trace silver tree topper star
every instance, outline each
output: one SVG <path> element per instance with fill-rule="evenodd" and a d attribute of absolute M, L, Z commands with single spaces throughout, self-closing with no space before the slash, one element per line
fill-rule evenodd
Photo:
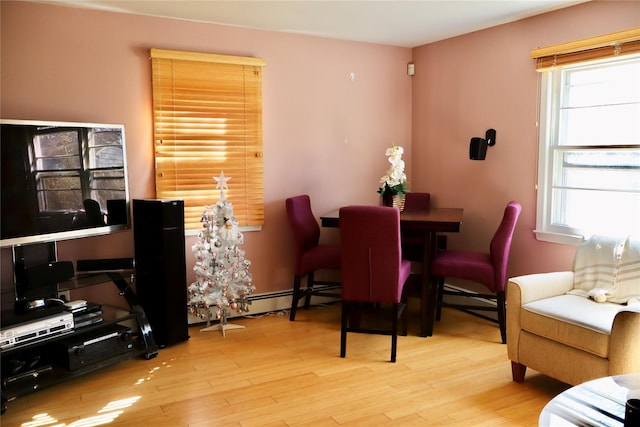
<path fill-rule="evenodd" d="M 221 171 L 221 173 L 219 177 L 213 177 L 217 184 L 216 189 L 224 190 L 229 188 L 228 187 L 227 182 L 232 178 L 230 177 L 225 177 L 223 171 Z"/>

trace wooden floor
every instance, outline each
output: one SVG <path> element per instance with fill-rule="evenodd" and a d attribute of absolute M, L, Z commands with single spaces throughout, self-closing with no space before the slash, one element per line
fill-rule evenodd
<path fill-rule="evenodd" d="M 130 359 L 105 370 L 13 400 L 0 421 L 1 426 L 77 426 L 100 425 L 109 421 L 111 426 L 378 426 L 536 426 L 539 414 L 546 403 L 569 386 L 532 371 L 528 372 L 525 384 L 512 383 L 509 362 L 496 324 L 461 312 L 445 309 L 432 338 L 419 338 L 417 311 L 412 306 L 408 337 L 399 337 L 397 363 L 389 363 L 390 337 L 379 335 L 348 334 L 346 359 L 339 358 L 339 305 L 298 311 L 296 322 L 290 322 L 287 312 L 254 318 L 232 319 L 232 323 L 245 325 L 246 329 L 228 330 L 224 338 L 220 332 L 201 332 L 203 325 L 191 326 L 189 341 L 162 349 L 154 360 Z"/>

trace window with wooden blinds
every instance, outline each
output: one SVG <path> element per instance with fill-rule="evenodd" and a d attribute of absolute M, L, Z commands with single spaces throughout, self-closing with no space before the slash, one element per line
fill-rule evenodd
<path fill-rule="evenodd" d="M 592 235 L 635 235 L 640 233 L 640 130 L 637 123 L 640 113 L 640 28 L 638 28 L 534 50 L 531 55 L 536 61 L 536 69 L 540 71 L 539 122 L 539 137 L 536 239 L 565 244 L 577 244 Z"/>
<path fill-rule="evenodd" d="M 185 206 L 185 226 L 186 230 L 202 228 L 200 221 L 205 206 L 212 205 L 220 199 L 214 178 L 223 171 L 225 176 L 231 178 L 225 191 L 226 198 L 233 206 L 235 216 L 240 226 L 258 226 L 264 223 L 264 201 L 262 139 L 262 69 L 265 64 L 264 59 L 256 58 L 151 49 L 153 97 L 156 197 L 163 199 L 183 199 Z"/>
<path fill-rule="evenodd" d="M 613 58 L 625 55 L 637 54 L 640 53 L 640 28 L 635 28 L 618 32 L 574 41 L 546 47 L 531 50 L 531 58 L 536 60 L 536 70 L 542 72 L 550 69 L 592 61 Z"/>

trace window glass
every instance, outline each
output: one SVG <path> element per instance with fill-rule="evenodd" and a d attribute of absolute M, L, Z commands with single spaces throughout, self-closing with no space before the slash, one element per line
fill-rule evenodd
<path fill-rule="evenodd" d="M 40 212 L 60 212 L 71 209 L 76 210 L 84 209 L 83 200 L 88 199 L 97 200 L 101 207 L 106 208 L 108 200 L 126 199 L 124 160 L 122 134 L 119 130 L 81 127 L 80 128 L 58 129 L 42 128 L 33 136 L 30 155 L 37 193 Z"/>
<path fill-rule="evenodd" d="M 636 56 L 564 67 L 544 72 L 542 79 L 539 179 L 537 234 L 539 239 L 565 243 L 595 234 L 625 234 L 640 235 L 640 59 Z"/>

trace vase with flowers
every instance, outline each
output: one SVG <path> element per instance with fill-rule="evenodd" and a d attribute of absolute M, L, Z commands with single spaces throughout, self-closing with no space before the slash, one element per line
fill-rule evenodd
<path fill-rule="evenodd" d="M 405 162 L 401 159 L 404 152 L 403 147 L 394 145 L 387 149 L 385 153 L 391 166 L 385 175 L 381 177 L 380 182 L 383 185 L 377 190 L 381 196 L 383 205 L 397 207 L 402 211 L 404 207 L 404 195 L 410 191 L 407 187 L 407 178 L 404 172 Z"/>

